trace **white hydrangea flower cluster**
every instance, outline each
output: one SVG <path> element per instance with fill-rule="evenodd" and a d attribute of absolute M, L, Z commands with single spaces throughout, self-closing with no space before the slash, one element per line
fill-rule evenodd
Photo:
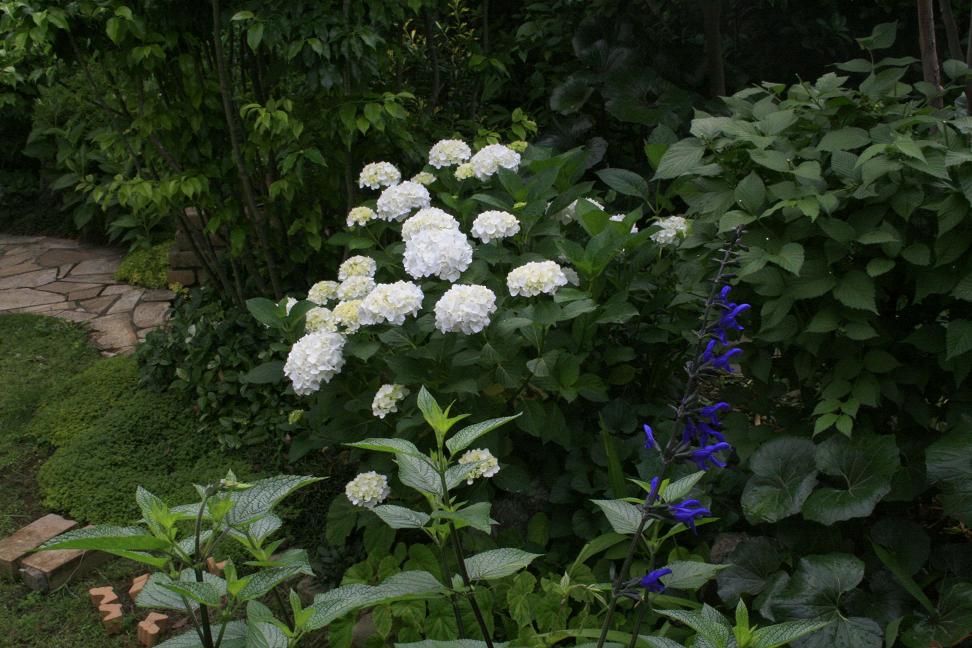
<path fill-rule="evenodd" d="M 345 332 L 350 334 L 356 332 L 360 328 L 359 311 L 361 303 L 360 299 L 339 302 L 333 309 L 333 315 L 337 323 L 344 328 Z"/>
<path fill-rule="evenodd" d="M 360 255 L 349 257 L 339 265 L 338 280 L 343 281 L 352 276 L 361 276 L 374 277 L 377 267 L 375 260 L 369 257 Z"/>
<path fill-rule="evenodd" d="M 462 465 L 471 464 L 478 464 L 467 477 L 467 484 L 471 485 L 477 477 L 489 478 L 495 475 L 501 470 L 497 458 L 487 449 L 483 449 L 479 448 L 470 450 L 466 452 L 459 458 L 458 463 Z"/>
<path fill-rule="evenodd" d="M 671 216 L 654 222 L 662 228 L 650 236 L 651 240 L 662 245 L 673 245 L 679 237 L 686 234 L 689 227 L 689 221 L 683 217 L 679 216 Z"/>
<path fill-rule="evenodd" d="M 609 218 L 610 221 L 619 222 L 623 222 L 627 215 L 620 213 L 613 215 Z M 639 230 L 636 224 L 632 224 L 630 231 L 630 234 L 637 234 Z"/>
<path fill-rule="evenodd" d="M 361 206 L 351 209 L 347 216 L 347 227 L 362 226 L 373 220 L 377 218 L 375 211 L 365 206 Z"/>
<path fill-rule="evenodd" d="M 358 475 L 346 485 L 345 492 L 348 499 L 353 505 L 365 507 L 370 509 L 384 501 L 390 494 L 390 490 L 387 477 L 374 471 L 370 471 Z"/>
<path fill-rule="evenodd" d="M 339 284 L 334 281 L 325 280 L 315 283 L 308 291 L 307 299 L 316 304 L 323 306 L 336 297 Z"/>
<path fill-rule="evenodd" d="M 402 325 L 408 315 L 416 316 L 421 307 L 424 294 L 419 286 L 411 282 L 400 281 L 390 284 L 378 284 L 359 304 L 358 318 L 361 325 L 373 325 L 387 322 L 394 325 Z"/>
<path fill-rule="evenodd" d="M 514 215 L 506 211 L 484 211 L 475 218 L 470 233 L 484 243 L 488 243 L 492 240 L 497 240 L 512 236 L 520 231 L 520 223 Z"/>
<path fill-rule="evenodd" d="M 401 230 L 402 239 L 407 242 L 416 234 L 422 231 L 433 229 L 446 230 L 459 230 L 459 222 L 452 216 L 441 209 L 433 207 L 429 207 L 418 211 L 412 216 L 403 222 Z"/>
<path fill-rule="evenodd" d="M 561 265 L 561 269 L 565 276 L 569 284 L 576 287 L 580 285 L 580 279 L 578 273 L 573 268 Z"/>
<path fill-rule="evenodd" d="M 491 316 L 496 310 L 496 297 L 492 290 L 484 286 L 478 285 L 454 285 L 439 299 L 434 308 L 436 328 L 443 333 L 461 332 L 467 335 L 479 333 L 489 325 Z"/>
<path fill-rule="evenodd" d="M 383 384 L 377 391 L 373 399 L 372 406 L 373 415 L 382 419 L 390 413 L 394 413 L 398 411 L 397 404 L 407 396 L 410 392 L 404 385 L 398 384 Z"/>
<path fill-rule="evenodd" d="M 329 382 L 342 368 L 344 364 L 343 349 L 346 339 L 338 333 L 327 331 L 317 331 L 305 335 L 292 346 L 284 366 L 284 373 L 291 381 L 295 394 L 305 396 L 317 392 L 323 382 Z"/>
<path fill-rule="evenodd" d="M 433 276 L 452 282 L 456 281 L 472 262 L 472 249 L 465 235 L 457 229 L 428 229 L 417 233 L 407 241 L 403 258 L 403 266 L 407 273 L 414 278 Z"/>
<path fill-rule="evenodd" d="M 430 207 L 430 195 L 426 187 L 416 182 L 407 181 L 389 187 L 382 192 L 377 201 L 377 217 L 386 221 L 394 221 L 403 220 L 412 210 Z"/>
<path fill-rule="evenodd" d="M 307 332 L 327 331 L 332 332 L 336 331 L 338 323 L 333 313 L 330 309 L 319 306 L 309 310 L 305 317 L 305 327 Z"/>
<path fill-rule="evenodd" d="M 339 300 L 344 301 L 362 299 L 368 295 L 374 288 L 376 284 L 370 276 L 353 275 L 355 276 L 350 276 L 341 283 L 338 288 L 337 293 Z"/>
<path fill-rule="evenodd" d="M 460 140 L 450 139 L 446 139 L 438 142 L 430 149 L 428 159 L 430 165 L 437 169 L 458 165 L 468 160 L 471 155 L 471 149 L 466 143 Z"/>
<path fill-rule="evenodd" d="M 577 216 L 577 211 L 580 199 L 573 201 L 571 204 L 553 215 L 563 224 L 568 224 L 576 220 Z M 582 198 L 597 207 L 599 210 L 604 211 L 605 207 L 599 202 L 590 198 Z"/>
<path fill-rule="evenodd" d="M 298 303 L 298 300 L 293 297 L 287 296 L 283 301 L 285 304 L 286 314 L 289 315 L 294 306 Z M 281 304 L 278 302 L 278 306 Z"/>
<path fill-rule="evenodd" d="M 470 163 L 463 163 L 457 167 L 454 176 L 456 179 L 461 181 L 469 179 L 475 176 L 475 171 L 473 165 Z"/>
<path fill-rule="evenodd" d="M 430 185 L 435 182 L 436 178 L 432 173 L 423 171 L 414 175 L 410 180 L 410 181 L 426 186 Z"/>
<path fill-rule="evenodd" d="M 360 188 L 367 188 L 376 190 L 384 186 L 388 187 L 398 184 L 401 178 L 401 174 L 395 166 L 387 162 L 374 162 L 366 165 L 360 173 L 358 183 Z"/>
<path fill-rule="evenodd" d="M 507 285 L 511 295 L 515 296 L 519 295 L 530 297 L 538 295 L 542 293 L 553 294 L 561 287 L 567 284 L 568 280 L 561 266 L 553 261 L 528 262 L 512 270 L 507 276 Z"/>
<path fill-rule="evenodd" d="M 520 164 L 521 158 L 520 154 L 508 147 L 500 144 L 492 144 L 485 147 L 472 156 L 470 163 L 477 179 L 484 180 L 496 173 L 500 167 L 511 170 L 516 170 Z"/>

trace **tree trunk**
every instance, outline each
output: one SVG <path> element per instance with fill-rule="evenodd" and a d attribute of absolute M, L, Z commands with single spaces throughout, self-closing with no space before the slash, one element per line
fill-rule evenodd
<path fill-rule="evenodd" d="M 721 31 L 721 0 L 703 0 L 705 55 L 710 97 L 726 96 L 726 90 Z"/>
<path fill-rule="evenodd" d="M 934 17 L 934 9 L 932 0 L 917 0 L 917 7 L 923 80 L 941 92 L 941 83 L 939 65 L 936 43 Z M 943 104 L 941 96 L 930 99 L 930 104 L 937 108 L 942 108 Z"/>
<path fill-rule="evenodd" d="M 951 0 L 939 0 L 939 5 L 943 24 L 945 28 L 949 59 L 963 60 L 963 56 L 958 29 L 954 14 L 952 9 Z"/>
<path fill-rule="evenodd" d="M 966 56 L 965 61 L 968 67 L 972 68 L 972 9 L 970 9 L 969 27 L 968 34 Z M 972 78 L 966 80 L 965 86 L 966 106 L 966 112 L 968 115 L 972 115 Z"/>

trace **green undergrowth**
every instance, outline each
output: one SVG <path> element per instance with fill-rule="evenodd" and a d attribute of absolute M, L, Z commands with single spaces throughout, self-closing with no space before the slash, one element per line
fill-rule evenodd
<path fill-rule="evenodd" d="M 149 288 L 163 288 L 167 286 L 168 261 L 171 242 L 164 242 L 145 249 L 137 249 L 129 252 L 120 264 L 114 276 L 117 280 Z"/>

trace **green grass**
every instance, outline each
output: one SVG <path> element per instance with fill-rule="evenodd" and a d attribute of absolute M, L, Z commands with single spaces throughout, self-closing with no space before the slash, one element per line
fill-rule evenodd
<path fill-rule="evenodd" d="M 140 483 L 173 504 L 192 500 L 194 493 L 191 483 L 219 477 L 230 467 L 245 479 L 252 472 L 243 457 L 229 457 L 219 450 L 216 440 L 199 433 L 195 415 L 173 396 L 139 387 L 134 359 L 122 357 L 103 359 L 88 345 L 84 329 L 59 320 L 31 315 L 0 315 L 0 467 L 0 538 L 50 511 L 66 514 L 81 522 L 130 521 L 138 516 L 133 493 Z M 0 645 L 27 648 L 135 648 L 135 627 L 140 617 L 126 600 L 126 633 L 108 638 L 87 598 L 87 588 L 112 583 L 119 593 L 126 592 L 131 578 L 144 571 L 133 563 L 117 559 L 49 594 L 37 594 L 18 584 L 0 580 Z"/>

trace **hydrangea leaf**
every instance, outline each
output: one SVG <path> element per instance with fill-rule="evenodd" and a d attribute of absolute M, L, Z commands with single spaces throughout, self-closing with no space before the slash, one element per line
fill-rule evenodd
<path fill-rule="evenodd" d="M 494 430 L 519 417 L 520 413 L 516 415 L 491 419 L 465 427 L 460 430 L 446 441 L 446 445 L 451 454 L 455 454 L 464 450 L 480 437 Z"/>
<path fill-rule="evenodd" d="M 295 475 L 279 475 L 254 482 L 248 489 L 232 491 L 229 495 L 235 504 L 226 517 L 227 524 L 235 526 L 251 521 L 268 514 L 277 503 L 295 490 L 321 480 L 323 478 Z"/>
<path fill-rule="evenodd" d="M 840 486 L 819 488 L 810 495 L 803 507 L 803 515 L 808 519 L 827 525 L 840 521 L 870 515 L 876 504 L 891 490 L 891 479 L 900 465 L 897 448 L 893 436 L 867 435 L 848 439 L 842 436 L 834 436 L 816 448 L 815 459 L 817 467 L 824 474 L 836 478 Z"/>
<path fill-rule="evenodd" d="M 380 505 L 372 508 L 371 511 L 375 514 L 390 527 L 395 529 L 408 528 L 423 528 L 430 518 L 427 514 L 404 507 L 395 505 Z"/>
<path fill-rule="evenodd" d="M 750 469 L 753 474 L 745 486 L 742 498 L 743 511 L 750 522 L 774 522 L 799 512 L 816 483 L 817 469 L 814 460 L 814 444 L 809 440 L 791 437 L 781 437 L 764 444 L 750 457 Z"/>
<path fill-rule="evenodd" d="M 502 548 L 487 551 L 471 556 L 465 560 L 466 568 L 471 579 L 476 580 L 489 580 L 502 578 L 513 574 L 525 568 L 536 558 L 540 555 L 513 548 Z"/>
<path fill-rule="evenodd" d="M 213 626 L 213 635 L 217 636 L 221 634 L 223 638 L 220 648 L 245 648 L 247 639 L 247 624 L 243 621 L 235 620 L 227 623 L 225 629 L 217 624 Z M 195 630 L 191 629 L 158 645 L 157 648 L 204 648 Z"/>
<path fill-rule="evenodd" d="M 316 596 L 313 604 L 307 609 L 313 609 L 314 613 L 303 628 L 307 631 L 320 629 L 348 613 L 361 608 L 384 604 L 399 600 L 412 600 L 439 597 L 444 591 L 444 586 L 431 574 L 424 571 L 404 571 L 393 575 L 377 586 L 359 584 L 345 585 Z"/>
<path fill-rule="evenodd" d="M 732 632 L 728 621 L 714 609 L 706 604 L 701 611 L 669 610 L 658 610 L 658 613 L 688 626 L 697 632 L 699 636 L 715 648 L 726 648 L 729 644 Z"/>
<path fill-rule="evenodd" d="M 437 511 L 432 514 L 432 519 L 449 520 L 456 524 L 457 529 L 467 526 L 471 527 L 486 533 L 490 533 L 492 525 L 498 524 L 498 522 L 490 517 L 491 507 L 491 502 L 479 502 L 455 511 Z"/>

